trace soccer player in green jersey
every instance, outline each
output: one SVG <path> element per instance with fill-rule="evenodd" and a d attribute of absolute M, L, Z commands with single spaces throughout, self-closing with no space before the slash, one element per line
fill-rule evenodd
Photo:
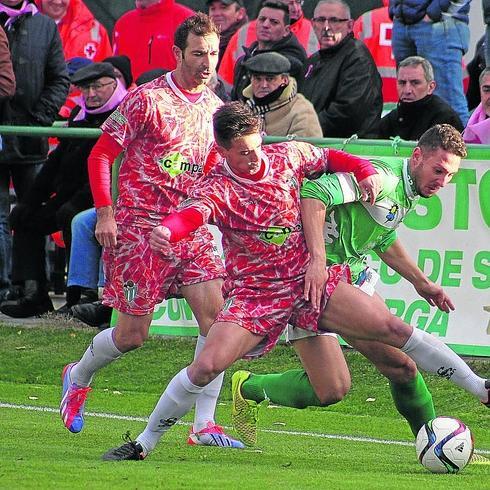
<path fill-rule="evenodd" d="M 373 295 L 377 273 L 365 265 L 367 253 L 373 249 L 384 262 L 410 282 L 419 294 L 432 305 L 448 312 L 455 307 L 441 287 L 429 280 L 410 257 L 397 237 L 396 229 L 411 209 L 415 207 L 420 197 L 431 197 L 450 181 L 452 174 L 447 172 L 447 157 L 466 157 L 466 149 L 460 134 L 449 125 L 437 125 L 424 133 L 409 159 L 388 163 L 372 161 L 382 178 L 383 186 L 374 205 L 361 200 L 362 191 L 350 176 L 343 178 L 333 175 L 327 175 L 317 180 L 305 182 L 302 189 L 302 218 L 312 261 L 306 279 L 306 290 L 313 302 L 320 289 L 321 264 L 348 264 L 351 270 L 352 282 L 368 294 Z M 350 388 L 350 374 L 336 337 L 325 333 L 312 333 L 289 327 L 286 335 L 297 351 L 304 368 L 277 374 L 254 375 L 247 371 L 237 371 L 232 380 L 235 426 L 246 442 L 254 442 L 257 404 L 267 398 L 274 403 L 299 408 L 310 406 L 326 406 L 340 401 Z M 415 436 L 424 423 L 436 416 L 432 398 L 414 361 L 399 349 L 371 340 L 355 340 L 342 332 L 343 338 L 375 364 L 379 371 L 388 378 L 396 408 L 407 420 Z M 338 193 L 356 193 L 357 201 L 332 207 L 332 202 L 342 202 Z"/>

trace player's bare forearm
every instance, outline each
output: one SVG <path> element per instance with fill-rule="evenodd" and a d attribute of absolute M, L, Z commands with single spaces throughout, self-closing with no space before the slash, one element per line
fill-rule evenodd
<path fill-rule="evenodd" d="M 454 309 L 454 305 L 449 297 L 441 287 L 430 280 L 411 258 L 401 242 L 397 239 L 384 253 L 378 251 L 378 254 L 384 262 L 413 285 L 419 295 L 425 299 L 430 305 L 435 306 L 443 311 L 448 312 Z"/>
<path fill-rule="evenodd" d="M 323 236 L 323 231 L 325 220 L 326 209 L 324 204 L 320 200 L 306 198 L 301 200 L 301 214 L 305 238 L 310 256 L 310 263 L 305 276 L 305 284 L 304 295 L 305 299 L 310 301 L 315 309 L 319 309 L 323 289 L 327 276 L 325 272 L 326 266 L 326 255 L 325 244 Z"/>
<path fill-rule="evenodd" d="M 326 257 L 325 243 L 323 236 L 323 231 L 326 213 L 326 208 L 323 202 L 316 199 L 303 198 L 300 205 L 301 211 L 301 216 L 305 238 L 310 256 L 312 260 L 323 260 L 325 263 Z"/>
<path fill-rule="evenodd" d="M 422 283 L 430 281 L 429 280 L 426 275 L 419 268 L 412 258 L 409 255 L 405 248 L 397 238 L 390 247 L 384 252 L 377 252 L 381 259 L 390 267 L 415 286 Z"/>
<path fill-rule="evenodd" d="M 97 221 L 95 231 L 96 240 L 104 247 L 111 247 L 116 245 L 117 227 L 113 211 L 112 206 L 104 206 L 97 209 L 96 213 L 97 215 Z"/>

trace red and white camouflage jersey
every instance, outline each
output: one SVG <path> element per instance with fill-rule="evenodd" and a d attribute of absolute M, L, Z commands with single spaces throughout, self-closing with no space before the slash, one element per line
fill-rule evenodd
<path fill-rule="evenodd" d="M 314 178 L 328 169 L 328 149 L 315 147 L 307 143 L 287 142 L 262 146 L 262 159 L 266 166 L 265 174 L 259 182 L 240 177 L 233 173 L 224 160 L 220 161 L 210 172 L 199 186 L 195 186 L 190 192 L 190 199 L 184 202 L 179 208 L 192 207 L 202 213 L 206 221 L 216 224 L 222 233 L 222 240 L 228 279 L 235 287 L 267 287 L 267 283 L 286 283 L 303 277 L 308 261 L 308 255 L 300 218 L 300 188 L 304 177 Z"/>
<path fill-rule="evenodd" d="M 145 227 L 152 227 L 160 223 L 162 216 L 165 216 L 187 197 L 188 190 L 196 180 L 202 178 L 204 162 L 213 140 L 212 115 L 223 102 L 206 87 L 196 102 L 190 102 L 174 83 L 170 72 L 163 76 L 132 91 L 122 102 L 102 126 L 102 130 L 110 135 L 125 149 L 120 167 L 118 182 L 118 197 L 116 205 L 116 221 L 120 224 L 134 224 Z"/>

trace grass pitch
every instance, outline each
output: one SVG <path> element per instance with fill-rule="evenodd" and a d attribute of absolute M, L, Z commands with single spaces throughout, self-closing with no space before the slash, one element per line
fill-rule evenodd
<path fill-rule="evenodd" d="M 87 411 L 99 416 L 86 416 L 86 428 L 78 435 L 71 434 L 62 425 L 57 411 L 61 388 L 60 375 L 63 365 L 80 357 L 96 331 L 92 329 L 24 328 L 0 327 L 0 488 L 87 488 L 244 489 L 307 489 L 311 488 L 350 489 L 418 489 L 428 486 L 432 489 L 487 489 L 490 472 L 490 412 L 470 396 L 444 380 L 427 376 L 438 414 L 460 418 L 472 429 L 482 462 L 471 464 L 459 475 L 431 475 L 417 461 L 409 427 L 393 408 L 386 381 L 358 353 L 346 352 L 352 373 L 353 388 L 343 402 L 325 409 L 313 408 L 302 410 L 270 407 L 261 411 L 258 447 L 244 450 L 192 447 L 185 445 L 191 416 L 172 429 L 144 462 L 103 463 L 99 458 L 107 449 L 122 444 L 121 435 L 128 430 L 136 437 L 170 377 L 188 363 L 193 354 L 194 343 L 188 339 L 170 339 L 152 338 L 143 348 L 124 357 L 98 374 L 87 404 Z M 240 361 L 227 372 L 216 419 L 225 426 L 230 427 L 230 376 L 235 369 L 249 369 L 255 372 L 278 372 L 299 366 L 292 348 L 280 345 L 268 357 L 251 363 Z M 473 368 L 482 376 L 490 377 L 490 362 L 472 361 Z"/>

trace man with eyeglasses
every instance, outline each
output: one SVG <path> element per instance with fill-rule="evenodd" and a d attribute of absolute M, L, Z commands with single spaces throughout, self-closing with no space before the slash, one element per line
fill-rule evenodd
<path fill-rule="evenodd" d="M 225 51 L 220 62 L 218 73 L 228 88 L 232 87 L 234 80 L 234 68 L 237 61 L 244 53 L 244 48 L 250 46 L 257 40 L 256 25 L 256 20 L 253 20 L 239 29 L 230 39 Z M 303 0 L 277 0 L 288 6 L 290 21 L 290 30 L 296 37 L 305 50 L 309 57 L 318 50 L 318 41 L 312 27 L 311 21 L 304 16 L 303 9 Z"/>
<path fill-rule="evenodd" d="M 361 138 L 376 137 L 382 109 L 381 79 L 371 55 L 364 44 L 353 37 L 353 22 L 351 18 L 349 6 L 343 0 L 321 0 L 314 10 L 313 27 L 320 43 L 320 50 L 307 60 L 303 94 L 311 101 L 317 112 L 325 137 L 349 137 L 355 133 Z"/>
<path fill-rule="evenodd" d="M 14 302 L 4 302 L 0 309 L 2 313 L 17 318 L 36 316 L 53 310 L 52 302 L 48 295 L 45 252 L 45 236 L 60 230 L 62 231 L 67 254 L 70 250 L 71 240 L 71 221 L 76 214 L 93 206 L 93 201 L 90 189 L 87 168 L 87 159 L 97 140 L 89 138 L 71 138 L 62 138 L 58 147 L 52 152 L 36 177 L 30 191 L 22 197 L 11 213 L 9 220 L 14 233 L 12 256 L 12 278 L 13 282 L 24 286 L 25 296 Z M 100 126 L 115 109 L 126 94 L 126 90 L 116 79 L 114 69 L 111 64 L 99 62 L 88 65 L 76 71 L 72 77 L 71 82 L 80 88 L 82 96 L 80 103 L 73 109 L 68 122 L 69 126 L 75 128 L 95 128 Z"/>

